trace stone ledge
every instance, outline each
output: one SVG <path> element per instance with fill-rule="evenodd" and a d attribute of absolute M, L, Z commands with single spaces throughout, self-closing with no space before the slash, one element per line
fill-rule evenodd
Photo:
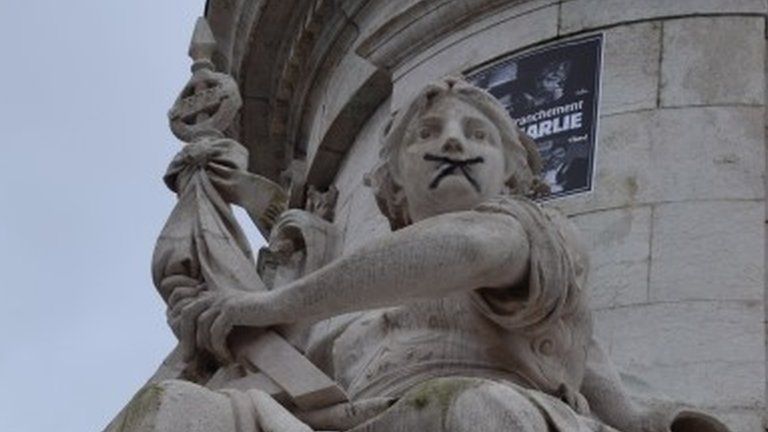
<path fill-rule="evenodd" d="M 395 71 L 394 76 L 398 79 L 423 64 L 429 61 L 435 56 L 457 44 L 482 35 L 483 32 L 491 31 L 495 28 L 501 26 L 506 28 L 510 27 L 509 22 L 521 19 L 527 15 L 552 7 L 557 7 L 557 0 L 530 0 L 522 2 L 513 2 L 509 6 L 499 7 L 494 14 L 460 29 L 456 29 L 451 33 L 446 35 L 410 58 L 402 62 Z M 524 48 L 520 41 L 515 40 L 511 41 L 507 37 L 505 41 L 509 52 Z M 554 34 L 548 34 L 547 38 L 554 37 Z"/>
<path fill-rule="evenodd" d="M 730 14 L 737 15 L 749 14 L 758 15 L 765 15 L 768 11 L 768 6 L 764 0 L 647 0 L 643 1 L 623 0 L 566 0 L 561 5 L 559 34 L 564 35 L 587 30 L 644 20 L 674 18 L 717 14 L 722 15 Z"/>
<path fill-rule="evenodd" d="M 491 26 L 464 29 L 445 41 L 427 50 L 412 63 L 405 64 L 395 72 L 395 87 L 393 91 L 392 106 L 399 107 L 409 99 L 411 94 L 428 82 L 450 74 L 460 74 L 471 68 L 508 53 L 548 40 L 553 39 L 556 35 L 558 6 L 555 4 L 528 10 L 524 14 L 512 8 L 500 17 L 500 21 Z"/>
<path fill-rule="evenodd" d="M 383 69 L 391 70 L 395 68 L 404 60 L 422 50 L 446 35 L 485 17 L 505 4 L 507 0 L 442 0 L 438 1 L 420 1 L 412 3 L 380 24 L 363 38 L 357 48 L 357 53 Z"/>

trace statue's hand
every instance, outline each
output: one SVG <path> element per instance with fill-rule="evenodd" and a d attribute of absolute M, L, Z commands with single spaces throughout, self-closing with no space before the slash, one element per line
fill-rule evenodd
<path fill-rule="evenodd" d="M 193 324 L 198 314 L 203 311 L 193 308 L 188 308 L 198 295 L 206 289 L 206 285 L 198 280 L 187 276 L 179 275 L 172 275 L 164 279 L 161 283 L 161 293 L 167 293 L 167 308 L 166 313 L 167 321 L 172 330 L 180 342 L 180 346 L 186 360 L 191 360 L 196 350 L 195 333 L 195 327 L 188 324 Z"/>
<path fill-rule="evenodd" d="M 196 315 L 196 344 L 198 348 L 212 352 L 220 361 L 231 362 L 234 358 L 227 344 L 227 337 L 235 326 L 268 327 L 281 322 L 279 311 L 270 292 L 246 292 L 230 290 L 224 290 L 216 292 L 202 292 L 188 307 L 203 311 Z"/>

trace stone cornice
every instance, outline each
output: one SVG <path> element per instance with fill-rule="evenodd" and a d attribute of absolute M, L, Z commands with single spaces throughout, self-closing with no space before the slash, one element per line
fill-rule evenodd
<path fill-rule="evenodd" d="M 385 22 L 369 34 L 357 47 L 357 53 L 379 67 L 391 71 L 406 60 L 442 38 L 447 34 L 455 31 L 487 15 L 500 7 L 523 3 L 531 0 L 519 0 L 510 2 L 509 0 L 420 0 Z"/>

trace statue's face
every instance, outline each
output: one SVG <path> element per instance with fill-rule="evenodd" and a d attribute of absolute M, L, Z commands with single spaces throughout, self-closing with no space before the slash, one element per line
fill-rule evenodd
<path fill-rule="evenodd" d="M 400 180 L 406 195 L 410 215 L 414 222 L 441 213 L 471 209 L 485 200 L 501 193 L 507 176 L 504 151 L 498 129 L 481 111 L 458 98 L 443 97 L 417 119 L 411 126 L 399 155 Z"/>

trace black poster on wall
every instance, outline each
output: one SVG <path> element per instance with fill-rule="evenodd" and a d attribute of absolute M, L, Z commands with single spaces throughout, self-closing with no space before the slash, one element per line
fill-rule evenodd
<path fill-rule="evenodd" d="M 465 73 L 467 80 L 488 91 L 498 98 L 519 127 L 536 141 L 543 160 L 542 176 L 552 190 L 551 198 L 591 191 L 596 146 L 602 51 L 602 34 L 565 42 L 521 54 L 509 56 Z"/>

